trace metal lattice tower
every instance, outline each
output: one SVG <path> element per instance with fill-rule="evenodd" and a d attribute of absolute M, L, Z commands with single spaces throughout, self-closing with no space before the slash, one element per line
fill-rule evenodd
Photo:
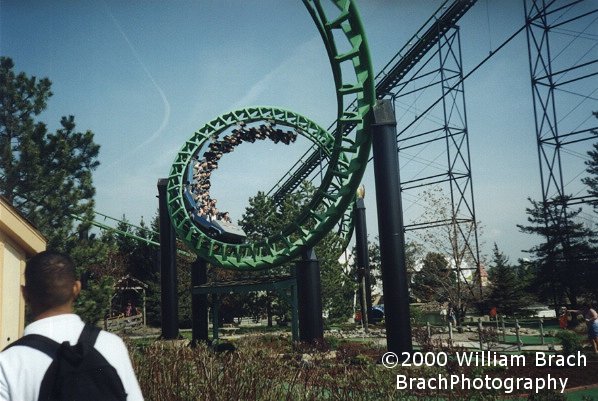
<path fill-rule="evenodd" d="M 557 214 L 552 216 L 556 221 L 567 222 L 567 207 L 586 202 L 596 202 L 597 198 L 587 195 L 579 180 L 579 171 L 583 173 L 584 167 L 578 159 L 583 159 L 587 150 L 587 141 L 597 139 L 596 131 L 598 127 L 592 112 L 598 111 L 598 85 L 595 77 L 598 73 L 598 2 L 582 0 L 550 1 L 540 0 L 524 0 L 531 81 L 542 189 L 542 200 L 546 211 L 548 207 Z"/>
<path fill-rule="evenodd" d="M 381 99 L 399 88 L 406 80 L 409 73 L 418 66 L 421 60 L 434 49 L 443 34 L 457 23 L 462 16 L 475 4 L 477 0 L 456 0 L 452 2 L 445 0 L 420 28 L 383 68 L 375 77 L 377 98 Z M 295 190 L 303 180 L 313 180 L 318 168 L 322 168 L 327 165 L 327 161 L 316 147 L 311 147 L 275 185 L 268 193 L 278 204 L 285 195 Z M 350 132 L 354 127 L 348 124 L 345 128 L 345 133 Z M 335 128 L 334 122 L 328 130 Z M 349 109 L 353 108 L 355 104 L 350 104 Z"/>
<path fill-rule="evenodd" d="M 441 228 L 450 231 L 453 260 L 458 276 L 464 278 L 462 269 L 475 270 L 480 275 L 479 251 L 472 184 L 464 94 L 460 39 L 457 21 L 477 2 L 474 0 L 444 2 L 398 52 L 376 77 L 376 95 L 378 99 L 390 96 L 394 98 L 399 134 L 397 138 L 401 163 L 402 189 L 406 206 L 419 203 L 422 198 L 411 194 L 425 186 L 444 186 L 450 203 L 446 218 L 414 222 L 405 226 L 407 230 L 425 229 L 430 230 Z M 327 165 L 318 152 L 310 149 L 286 175 L 269 192 L 278 203 L 285 194 L 297 188 L 300 182 L 317 174 L 317 166 Z M 430 147 L 436 150 L 439 145 L 442 149 L 433 161 L 424 162 L 425 168 L 412 171 L 405 165 L 419 157 L 420 152 L 430 155 Z M 399 110 L 402 106 L 406 111 L 401 117 Z M 410 95 L 417 99 L 410 103 Z M 410 221 L 412 214 L 406 217 L 406 222 Z M 434 126 L 430 127 L 430 120 Z"/>
<path fill-rule="evenodd" d="M 454 25 L 441 36 L 436 46 L 418 65 L 393 94 L 399 129 L 398 142 L 401 165 L 402 187 L 406 208 L 425 208 L 430 206 L 421 204 L 424 195 L 416 194 L 426 187 L 441 188 L 448 198 L 447 212 L 442 215 L 424 215 L 415 222 L 406 225 L 407 230 L 427 230 L 442 229 L 450 234 L 454 267 L 459 277 L 464 278 L 463 270 L 475 270 L 480 273 L 479 251 L 472 183 L 463 73 L 459 27 Z"/>

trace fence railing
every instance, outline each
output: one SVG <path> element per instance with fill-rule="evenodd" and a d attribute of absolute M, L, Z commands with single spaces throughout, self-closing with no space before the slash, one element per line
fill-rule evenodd
<path fill-rule="evenodd" d="M 544 318 L 522 319 L 507 319 L 503 316 L 498 316 L 493 319 L 471 319 L 459 327 L 449 320 L 445 323 L 441 324 L 431 324 L 428 320 L 425 324 L 427 334 L 430 338 L 433 334 L 446 333 L 450 341 L 454 340 L 456 331 L 463 332 L 467 332 L 476 337 L 475 339 L 470 338 L 469 342 L 478 342 L 480 350 L 489 349 L 492 343 L 514 344 L 519 352 L 524 345 L 539 345 L 543 346 L 547 345 L 553 349 L 552 342 L 547 343 L 547 329 Z"/>
<path fill-rule="evenodd" d="M 132 331 L 138 330 L 144 326 L 143 314 L 139 313 L 139 314 L 127 317 L 123 315 L 116 316 L 114 317 L 106 318 L 104 322 L 104 329 L 109 332 Z"/>

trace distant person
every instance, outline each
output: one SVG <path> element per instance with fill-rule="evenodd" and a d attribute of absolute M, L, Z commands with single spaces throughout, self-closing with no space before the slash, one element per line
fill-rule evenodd
<path fill-rule="evenodd" d="M 593 348 L 594 352 L 598 355 L 598 314 L 595 309 L 591 308 L 590 304 L 585 304 L 581 309 L 577 310 L 568 310 L 568 312 L 578 313 L 582 314 L 587 326 L 587 333 L 588 339 Z"/>
<path fill-rule="evenodd" d="M 7 347 L 0 355 L 0 401 L 15 401 L 62 400 L 144 400 L 131 363 L 127 349 L 120 337 L 84 323 L 73 311 L 73 304 L 81 289 L 81 282 L 77 279 L 74 264 L 69 256 L 53 251 L 43 251 L 26 262 L 25 285 L 21 287 L 23 296 L 31 311 L 33 320 L 24 330 L 24 337 Z M 73 361 L 81 361 L 94 369 L 72 373 Z M 49 370 L 57 375 L 46 374 Z M 56 377 L 54 381 L 47 378 Z M 57 367 L 61 369 L 50 370 Z"/>
<path fill-rule="evenodd" d="M 489 316 L 491 320 L 492 319 L 496 320 L 498 314 L 497 313 L 497 309 L 494 305 L 493 308 L 492 306 L 489 312 Z"/>
<path fill-rule="evenodd" d="M 132 316 L 133 314 L 133 306 L 131 301 L 128 301 L 128 302 L 125 308 L 125 316 L 128 317 Z"/>
<path fill-rule="evenodd" d="M 457 322 L 456 319 L 454 307 L 450 304 L 449 303 L 448 310 L 448 315 L 449 323 L 450 323 L 454 326 L 455 326 Z"/>
<path fill-rule="evenodd" d="M 559 327 L 562 329 L 567 329 L 569 322 L 568 316 L 567 309 L 566 307 L 561 307 L 559 311 Z"/>

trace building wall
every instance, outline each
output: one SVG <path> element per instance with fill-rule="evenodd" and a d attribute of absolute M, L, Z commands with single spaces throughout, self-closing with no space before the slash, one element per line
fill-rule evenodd
<path fill-rule="evenodd" d="M 0 315 L 0 348 L 4 348 L 8 344 L 13 341 L 22 336 L 24 324 L 25 304 L 20 291 L 20 286 L 24 281 L 24 267 L 25 255 L 6 238 L 3 238 L 0 243 L 0 256 L 2 260 L 0 262 L 0 289 L 2 296 Z"/>
<path fill-rule="evenodd" d="M 21 337 L 23 333 L 25 322 L 25 303 L 20 288 L 24 283 L 24 272 L 26 259 L 45 249 L 46 243 L 44 237 L 13 208 L 0 197 L 0 351 L 10 343 Z"/>

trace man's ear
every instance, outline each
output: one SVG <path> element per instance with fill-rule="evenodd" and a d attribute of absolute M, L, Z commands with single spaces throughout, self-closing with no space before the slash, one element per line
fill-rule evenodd
<path fill-rule="evenodd" d="M 81 291 L 81 281 L 77 280 L 76 280 L 73 285 L 73 300 L 77 299 Z"/>

